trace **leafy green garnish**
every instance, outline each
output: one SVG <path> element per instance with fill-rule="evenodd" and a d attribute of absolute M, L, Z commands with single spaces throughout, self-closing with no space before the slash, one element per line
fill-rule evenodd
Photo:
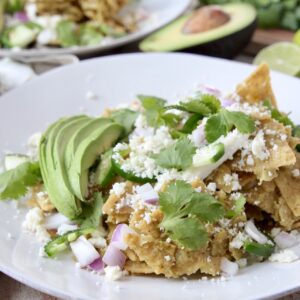
<path fill-rule="evenodd" d="M 89 22 L 88 22 L 80 25 L 78 33 L 79 37 L 79 44 L 82 45 L 96 45 L 100 43 L 104 37 L 99 26 L 93 23 Z"/>
<path fill-rule="evenodd" d="M 59 253 L 67 249 L 70 243 L 75 241 L 79 236 L 90 234 L 95 231 L 95 228 L 85 228 L 83 229 L 79 229 L 69 232 L 65 233 L 64 235 L 55 237 L 44 246 L 44 250 L 46 254 L 50 257 L 53 257 Z"/>
<path fill-rule="evenodd" d="M 227 110 L 223 108 L 218 113 L 210 117 L 207 121 L 205 126 L 206 140 L 210 143 L 214 142 L 223 135 L 226 136 L 234 127 L 241 133 L 245 134 L 249 134 L 255 131 L 255 124 L 254 120 L 249 117 L 249 116 L 242 112 L 236 112 Z"/>
<path fill-rule="evenodd" d="M 81 228 L 96 228 L 101 224 L 102 216 L 102 209 L 103 203 L 104 201 L 101 193 L 95 193 L 93 196 L 93 200 L 91 204 L 87 204 L 83 205 L 83 209 L 82 214 L 80 219 L 82 220 L 81 224 Z"/>
<path fill-rule="evenodd" d="M 15 168 L 0 174 L 0 200 L 11 199 L 17 199 L 25 195 L 28 187 L 33 186 L 39 182 L 42 181 L 39 164 L 38 162 L 25 162 Z"/>
<path fill-rule="evenodd" d="M 289 117 L 285 114 L 280 112 L 278 109 L 274 108 L 268 100 L 265 100 L 263 103 L 263 105 L 267 108 L 268 108 L 271 113 L 271 117 L 276 120 L 280 123 L 281 123 L 286 126 L 290 126 L 294 127 L 295 126 L 294 124 Z"/>
<path fill-rule="evenodd" d="M 204 226 L 203 222 L 214 222 L 223 216 L 224 216 L 224 207 L 214 198 L 211 195 L 194 191 L 192 187 L 183 181 L 178 180 L 170 185 L 166 191 L 161 193 L 159 203 L 164 216 L 161 226 L 165 229 L 172 239 L 176 241 L 181 245 L 190 249 L 195 250 L 199 249 L 207 243 L 208 239 L 207 233 Z"/>
<path fill-rule="evenodd" d="M 185 123 L 180 131 L 183 133 L 189 134 L 190 133 L 195 129 L 197 128 L 198 124 L 198 123 L 202 118 L 202 116 L 198 114 L 194 114 L 189 117 L 189 118 Z"/>
<path fill-rule="evenodd" d="M 117 123 L 118 123 L 124 127 L 126 136 L 132 132 L 134 124 L 137 118 L 139 113 L 135 111 L 126 108 L 124 109 L 120 109 L 113 112 L 112 111 L 111 118 Z"/>
<path fill-rule="evenodd" d="M 173 128 L 177 127 L 181 119 L 181 117 L 173 113 L 165 113 L 160 117 L 164 120 L 165 124 L 166 125 L 172 128 Z"/>
<path fill-rule="evenodd" d="M 269 244 L 261 244 L 254 242 L 245 242 L 244 247 L 245 251 L 256 256 L 267 258 L 274 252 L 274 246 Z"/>
<path fill-rule="evenodd" d="M 74 46 L 79 44 L 79 40 L 77 32 L 76 24 L 73 22 L 69 20 L 63 20 L 58 23 L 56 28 L 58 40 L 61 46 L 65 47 L 69 47 Z"/>
<path fill-rule="evenodd" d="M 173 144 L 162 150 L 158 154 L 152 155 L 155 160 L 156 164 L 164 168 L 175 168 L 179 170 L 184 170 L 188 168 L 192 163 L 194 153 L 195 155 L 196 148 L 191 141 L 187 137 L 181 138 Z"/>
<path fill-rule="evenodd" d="M 294 127 L 292 131 L 292 135 L 295 137 L 296 137 L 300 138 L 300 125 L 298 125 Z"/>
<path fill-rule="evenodd" d="M 241 195 L 238 199 L 235 200 L 235 204 L 234 205 L 233 210 L 228 211 L 227 213 L 227 217 L 232 218 L 239 216 L 243 211 L 246 203 L 246 199 L 245 197 Z"/>
<path fill-rule="evenodd" d="M 158 126 L 164 125 L 164 119 L 163 121 L 162 116 L 164 113 L 164 108 L 166 101 L 166 100 L 156 97 L 152 96 L 138 95 L 138 98 L 141 102 L 142 106 L 145 110 L 145 114 L 148 125 L 154 127 L 160 127 Z"/>

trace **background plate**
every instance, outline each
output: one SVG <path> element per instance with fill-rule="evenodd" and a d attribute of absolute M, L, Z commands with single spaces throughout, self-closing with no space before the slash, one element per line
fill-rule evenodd
<path fill-rule="evenodd" d="M 0 150 L 23 151 L 28 136 L 33 133 L 45 129 L 49 123 L 61 116 L 85 112 L 96 115 L 105 107 L 131 101 L 137 93 L 156 95 L 172 100 L 193 90 L 198 83 L 206 83 L 220 88 L 224 91 L 230 91 L 253 70 L 254 66 L 207 57 L 176 53 L 174 54 L 136 54 L 113 56 L 86 61 L 77 65 L 57 69 L 33 80 L 22 87 L 7 94 L 0 99 Z M 50 260 L 38 256 L 39 245 L 35 242 L 35 238 L 20 232 L 20 227 L 26 210 L 20 204 L 18 208 L 15 202 L 1 202 L 0 207 L 0 239 L 1 243 L 0 260 L 0 270 L 17 279 L 33 287 L 59 297 L 82 299 L 128 299 L 132 300 L 181 299 L 231 299 L 257 299 L 280 295 L 300 289 L 300 261 L 291 264 L 265 263 L 255 265 L 242 270 L 234 277 L 225 282 L 200 281 L 196 279 L 184 280 L 171 280 L 158 277 L 127 277 L 119 282 L 107 282 L 103 276 L 95 275 L 83 270 L 77 269 L 71 259 L 66 257 L 56 260 Z M 300 110 L 298 99 L 300 88 L 300 80 L 276 73 L 272 73 L 272 80 L 279 105 L 283 111 L 292 111 L 291 117 L 300 124 Z M 92 91 L 98 96 L 98 100 L 88 100 L 85 96 L 88 91 Z M 8 233 L 13 236 L 9 239 Z"/>
<path fill-rule="evenodd" d="M 16 52 L 8 49 L 0 49 L 0 57 L 11 56 L 15 56 L 30 57 L 43 55 L 66 54 L 73 54 L 83 56 L 85 56 L 109 50 L 138 40 L 156 30 L 164 26 L 182 14 L 189 6 L 192 0 L 139 0 L 139 5 L 153 16 L 153 22 L 146 22 L 138 31 L 118 39 L 113 40 L 106 45 L 85 46 L 79 47 L 61 48 L 27 49 L 21 50 Z"/>

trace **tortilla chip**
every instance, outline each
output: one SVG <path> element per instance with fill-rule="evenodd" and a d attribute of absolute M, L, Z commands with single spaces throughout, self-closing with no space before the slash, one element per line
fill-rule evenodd
<path fill-rule="evenodd" d="M 245 81 L 237 86 L 236 91 L 240 97 L 242 102 L 247 102 L 253 104 L 259 103 L 265 100 L 269 100 L 273 106 L 277 106 L 275 97 L 271 86 L 271 82 L 269 68 L 266 64 L 261 64 Z"/>

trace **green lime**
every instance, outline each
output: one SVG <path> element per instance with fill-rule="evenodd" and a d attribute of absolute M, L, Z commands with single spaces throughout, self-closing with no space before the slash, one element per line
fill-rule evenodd
<path fill-rule="evenodd" d="M 284 42 L 279 42 L 281 43 L 276 43 L 265 48 L 260 51 L 254 59 L 253 63 L 257 65 L 261 63 L 267 63 L 271 69 L 290 75 L 295 76 L 300 76 L 300 46 L 292 43 Z"/>
<path fill-rule="evenodd" d="M 293 40 L 294 43 L 300 46 L 300 28 L 295 34 Z"/>

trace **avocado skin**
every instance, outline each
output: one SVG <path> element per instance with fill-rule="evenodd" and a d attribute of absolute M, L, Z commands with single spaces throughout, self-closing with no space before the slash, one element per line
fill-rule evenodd
<path fill-rule="evenodd" d="M 46 132 L 41 140 L 40 149 L 40 162 L 42 175 L 46 189 L 53 204 L 61 213 L 71 219 L 80 214 L 81 212 L 81 204 L 71 191 L 64 167 L 64 160 L 63 162 L 64 151 L 69 137 L 76 128 L 88 120 L 88 118 L 83 116 L 76 116 L 68 119 L 61 119 L 52 125 Z"/>
<path fill-rule="evenodd" d="M 184 52 L 200 54 L 216 57 L 231 59 L 240 53 L 249 43 L 252 37 L 257 26 L 257 18 L 255 21 L 240 31 L 211 42 L 193 47 L 184 50 Z"/>
<path fill-rule="evenodd" d="M 75 153 L 74 158 L 68 172 L 69 179 L 74 193 L 80 200 L 85 201 L 88 191 L 89 169 L 94 163 L 98 157 L 112 146 L 118 139 L 123 133 L 124 127 L 118 124 L 114 123 L 109 123 L 95 130 L 83 140 L 78 146 Z"/>

